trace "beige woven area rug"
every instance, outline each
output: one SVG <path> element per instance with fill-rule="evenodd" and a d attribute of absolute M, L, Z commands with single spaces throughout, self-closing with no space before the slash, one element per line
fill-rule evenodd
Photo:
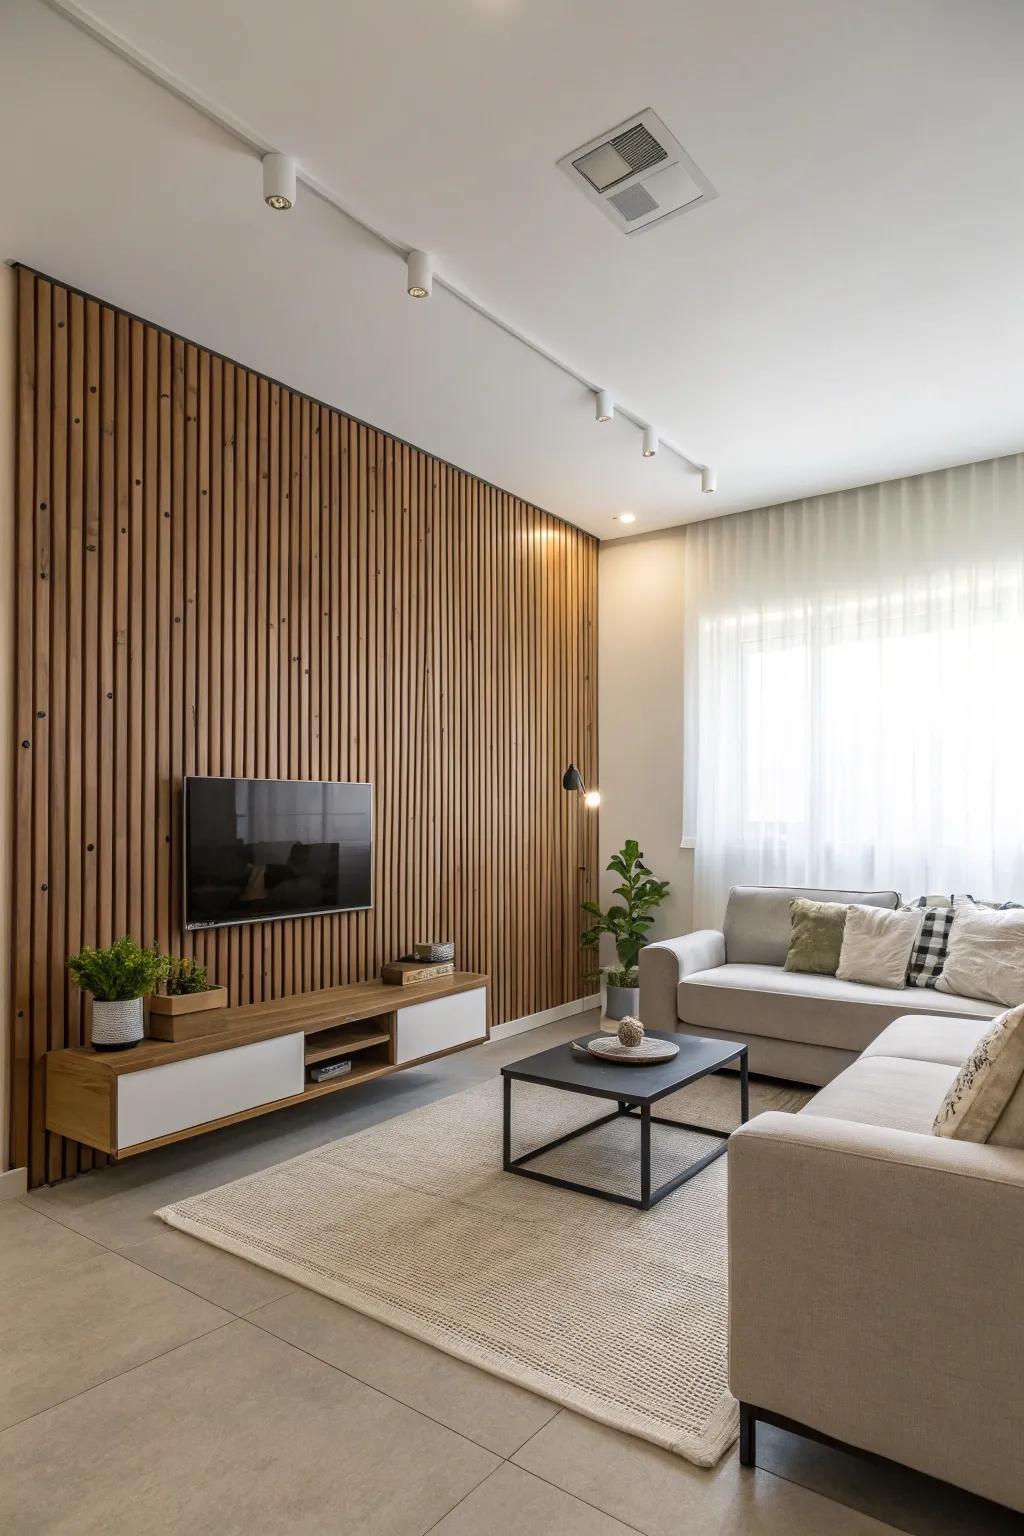
<path fill-rule="evenodd" d="M 646 1213 L 501 1172 L 501 1084 L 496 1079 L 256 1174 L 165 1208 L 157 1214 L 170 1224 L 567 1407 L 667 1448 L 702 1466 L 713 1466 L 737 1436 L 737 1408 L 726 1386 L 726 1158 L 721 1158 Z M 639 1125 L 622 1119 L 556 1149 L 530 1166 L 625 1193 L 639 1193 Z M 513 1157 L 605 1112 L 602 1102 L 519 1082 L 514 1085 Z M 732 1075 L 705 1079 L 660 1102 L 662 1116 L 726 1129 L 738 1122 L 738 1082 Z M 711 1146 L 708 1140 L 689 1132 L 653 1126 L 654 1187 Z M 810 1096 L 798 1090 L 751 1082 L 751 1112 L 798 1109 Z"/>

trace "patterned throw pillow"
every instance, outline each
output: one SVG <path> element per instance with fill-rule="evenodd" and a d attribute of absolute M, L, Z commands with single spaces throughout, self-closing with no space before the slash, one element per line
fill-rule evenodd
<path fill-rule="evenodd" d="M 909 961 L 905 983 L 909 986 L 934 988 L 943 968 L 948 948 L 949 936 L 956 910 L 953 905 L 931 905 L 926 898 L 921 898 L 914 906 L 903 910 L 923 911 L 922 926 Z"/>
<path fill-rule="evenodd" d="M 1004 1112 L 1013 1099 L 1024 1075 L 1024 1005 L 1009 1010 L 996 1019 L 964 1063 L 938 1111 L 933 1126 L 934 1135 L 976 1142 L 987 1142 Z"/>

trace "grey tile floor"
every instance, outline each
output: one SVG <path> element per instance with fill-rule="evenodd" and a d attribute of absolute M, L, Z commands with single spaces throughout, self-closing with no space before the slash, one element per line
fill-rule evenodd
<path fill-rule="evenodd" d="M 734 1452 L 709 1472 L 568 1411 L 167 1227 L 152 1214 L 161 1205 L 275 1163 L 485 1079 L 508 1062 L 594 1025 L 579 1017 L 490 1044 L 343 1094 L 238 1126 L 0 1205 L 0 1530 L 21 1536 L 37 1533 L 293 1533 L 329 1532 L 337 1536 L 616 1536 L 633 1531 L 652 1536 L 874 1536 L 897 1529 L 915 1536 L 999 1536 L 1022 1528 L 1017 1517 L 911 1473 L 891 1472 L 762 1427 L 758 1470 L 740 1470 Z"/>

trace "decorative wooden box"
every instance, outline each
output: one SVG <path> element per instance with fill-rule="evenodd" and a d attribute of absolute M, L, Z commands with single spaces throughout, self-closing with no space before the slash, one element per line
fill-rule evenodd
<path fill-rule="evenodd" d="M 201 993 L 173 995 L 154 993 L 148 999 L 148 1013 L 147 1032 L 151 1038 L 168 1041 L 188 1040 L 216 1032 L 226 1022 L 210 1014 L 226 1009 L 228 1001 L 227 988 L 214 984 Z"/>

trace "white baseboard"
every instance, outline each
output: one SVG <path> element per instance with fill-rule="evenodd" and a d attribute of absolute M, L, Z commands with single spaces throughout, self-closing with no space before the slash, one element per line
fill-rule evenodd
<path fill-rule="evenodd" d="M 22 1167 L 0 1172 L 0 1201 L 16 1198 L 27 1193 L 27 1169 Z"/>
<path fill-rule="evenodd" d="M 502 1039 L 520 1034 L 552 1022 L 578 1014 L 600 1006 L 602 994 L 598 993 L 495 1026 L 491 1032 L 491 1039 Z"/>

